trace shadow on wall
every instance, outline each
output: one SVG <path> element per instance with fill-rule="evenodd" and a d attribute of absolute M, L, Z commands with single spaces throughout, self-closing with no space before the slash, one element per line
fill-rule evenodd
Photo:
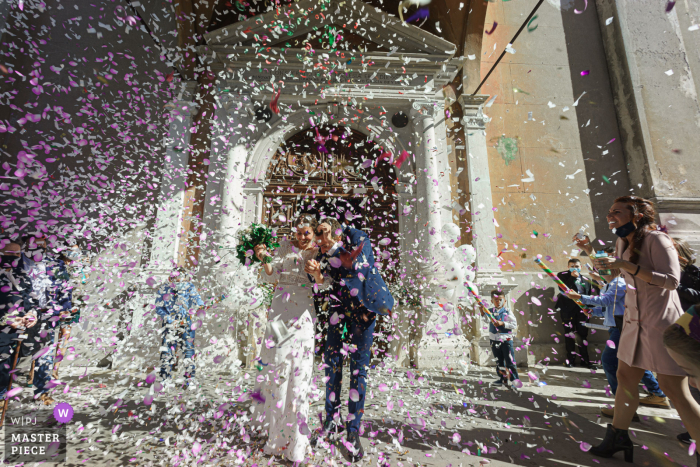
<path fill-rule="evenodd" d="M 518 337 L 529 342 L 528 355 L 532 352 L 536 363 L 562 364 L 566 356 L 564 342 L 564 329 L 559 313 L 556 309 L 555 294 L 555 287 L 549 287 L 544 289 L 532 287 L 522 294 L 514 305 L 515 314 L 518 321 Z M 600 360 L 600 354 L 595 349 L 602 351 L 607 339 L 607 333 L 599 331 L 595 332 L 590 331 L 588 337 L 588 346 L 589 354 L 592 360 Z M 602 324 L 602 320 L 594 318 L 595 323 Z M 533 303 L 533 298 L 542 304 Z M 549 357 L 549 361 L 542 361 Z M 524 311 L 524 316 L 519 312 Z"/>
<path fill-rule="evenodd" d="M 616 239 L 609 229 L 606 220 L 606 215 L 615 198 L 629 193 L 630 185 L 626 161 L 622 146 L 616 111 L 596 7 L 596 2 L 587 2 L 587 8 L 577 10 L 574 0 L 561 0 L 561 12 L 565 36 L 574 99 L 577 103 L 575 108 L 579 129 L 579 135 L 589 196 L 595 224 L 588 229 L 592 239 L 596 237 L 613 245 Z"/>

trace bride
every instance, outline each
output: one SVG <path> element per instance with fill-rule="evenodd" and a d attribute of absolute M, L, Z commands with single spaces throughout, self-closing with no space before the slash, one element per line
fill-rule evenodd
<path fill-rule="evenodd" d="M 318 250 L 313 241 L 318 221 L 311 214 L 302 214 L 295 222 L 294 239 L 283 239 L 275 252 L 272 263 L 263 264 L 262 281 L 272 284 L 276 284 L 261 353 L 254 397 L 259 402 L 253 415 L 259 432 L 268 431 L 268 438 L 264 451 L 267 455 L 282 456 L 293 462 L 301 462 L 305 459 L 310 433 L 308 421 L 310 385 L 314 360 L 314 338 L 316 317 L 313 299 L 313 286 L 304 270 L 307 261 L 315 258 Z M 264 245 L 257 245 L 254 250 L 258 259 L 263 260 L 265 256 L 270 256 Z"/>

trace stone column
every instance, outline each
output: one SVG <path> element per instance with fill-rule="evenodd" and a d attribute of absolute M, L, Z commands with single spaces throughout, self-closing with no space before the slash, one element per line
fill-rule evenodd
<path fill-rule="evenodd" d="M 458 97 L 463 109 L 463 120 L 466 139 L 467 161 L 472 219 L 473 245 L 476 251 L 475 270 L 475 282 L 482 296 L 487 296 L 492 289 L 500 287 L 507 293 L 516 286 L 508 283 L 499 266 L 493 201 L 485 130 L 486 124 L 490 119 L 483 112 L 483 105 L 488 99 L 489 95 L 478 95 L 474 96 L 462 94 Z M 470 334 L 472 360 L 480 365 L 487 364 L 490 353 L 488 346 L 488 331 L 478 314 L 474 314 Z"/>
<path fill-rule="evenodd" d="M 431 263 L 432 252 L 438 248 L 442 223 L 439 204 L 440 196 L 438 182 L 437 145 L 435 127 L 435 105 L 431 103 L 414 103 L 411 113 L 414 126 L 414 131 L 418 136 L 417 140 L 420 144 L 420 149 L 416 154 L 417 197 L 419 201 L 416 205 L 417 225 L 417 235 L 421 249 L 421 254 L 424 258 L 418 269 L 422 270 L 427 269 Z"/>
<path fill-rule="evenodd" d="M 171 104 L 169 134 L 165 141 L 166 154 L 163 166 L 156 220 L 151 232 L 152 240 L 150 259 L 142 274 L 142 281 L 152 277 L 158 285 L 166 280 L 172 266 L 178 262 L 178 249 L 182 219 L 185 184 L 189 159 L 190 129 L 198 107 L 194 99 L 196 82 L 186 82 L 183 86 L 178 98 Z M 156 298 L 154 289 L 146 284 L 138 284 L 141 290 L 129 302 L 124 304 L 125 309 L 133 309 L 130 325 L 132 329 L 127 338 L 119 343 L 112 361 L 112 368 L 126 367 L 144 369 L 159 365 L 159 349 L 162 338 L 159 333 L 161 320 L 156 317 L 153 307 Z"/>
<path fill-rule="evenodd" d="M 173 104 L 169 134 L 166 144 L 166 153 L 160 186 L 159 205 L 152 233 L 152 250 L 148 269 L 163 270 L 170 268 L 173 264 L 178 262 L 177 254 L 179 246 L 181 220 L 188 161 L 190 132 L 193 117 L 196 112 L 197 104 L 186 99 L 179 99 Z"/>
<path fill-rule="evenodd" d="M 198 273 L 199 283 L 208 288 L 207 294 L 217 299 L 217 303 L 207 314 L 205 325 L 197 335 L 198 358 L 203 364 L 218 368 L 230 368 L 233 372 L 241 365 L 241 348 L 247 345 L 239 336 L 239 323 L 248 313 L 245 305 L 250 301 L 241 299 L 247 295 L 246 291 L 255 285 L 256 279 L 250 271 L 244 270 L 237 260 L 235 250 L 236 243 L 235 234 L 243 224 L 243 190 L 247 153 L 245 143 L 246 126 L 249 120 L 249 113 L 244 103 L 246 96 L 228 94 L 217 97 L 217 111 L 213 120 L 210 175 L 224 172 L 224 176 L 208 178 L 204 221 L 206 225 L 207 238 L 200 242 L 200 265 Z M 214 365 L 213 359 L 220 356 L 219 363 Z"/>

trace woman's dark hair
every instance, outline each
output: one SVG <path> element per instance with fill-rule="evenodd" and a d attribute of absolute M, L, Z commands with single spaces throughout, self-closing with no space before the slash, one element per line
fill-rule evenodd
<path fill-rule="evenodd" d="M 679 256 L 680 263 L 683 270 L 688 266 L 694 264 L 696 260 L 694 255 L 693 250 L 688 243 L 684 239 L 678 238 L 673 238 L 674 243 Z"/>
<path fill-rule="evenodd" d="M 300 213 L 298 217 L 294 221 L 294 227 L 304 226 L 308 226 L 315 234 L 319 223 L 314 215 L 310 213 Z"/>
<path fill-rule="evenodd" d="M 655 222 L 655 217 L 656 213 L 652 202 L 643 198 L 635 196 L 625 196 L 616 198 L 614 203 L 625 203 L 632 212 L 634 222 L 636 226 L 632 240 L 628 246 L 630 250 L 630 262 L 637 264 L 639 257 L 639 249 L 647 233 L 656 230 L 657 226 Z M 637 222 L 636 218 L 639 213 L 643 216 Z"/>
<path fill-rule="evenodd" d="M 676 324 L 673 324 L 666 329 L 663 334 L 663 343 L 666 348 L 686 357 L 690 361 L 696 362 L 700 361 L 700 343 L 688 335 L 682 327 Z"/>

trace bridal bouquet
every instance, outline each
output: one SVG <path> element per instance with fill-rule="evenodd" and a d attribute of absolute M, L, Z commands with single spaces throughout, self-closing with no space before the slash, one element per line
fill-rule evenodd
<path fill-rule="evenodd" d="M 241 230 L 237 233 L 238 242 L 238 246 L 236 247 L 237 257 L 241 263 L 245 265 L 259 261 L 254 252 L 254 247 L 261 244 L 266 246 L 269 251 L 281 246 L 277 242 L 277 238 L 271 229 L 261 225 L 253 223 L 249 228 Z M 268 256 L 264 258 L 264 262 L 268 263 L 272 261 L 272 257 Z"/>

